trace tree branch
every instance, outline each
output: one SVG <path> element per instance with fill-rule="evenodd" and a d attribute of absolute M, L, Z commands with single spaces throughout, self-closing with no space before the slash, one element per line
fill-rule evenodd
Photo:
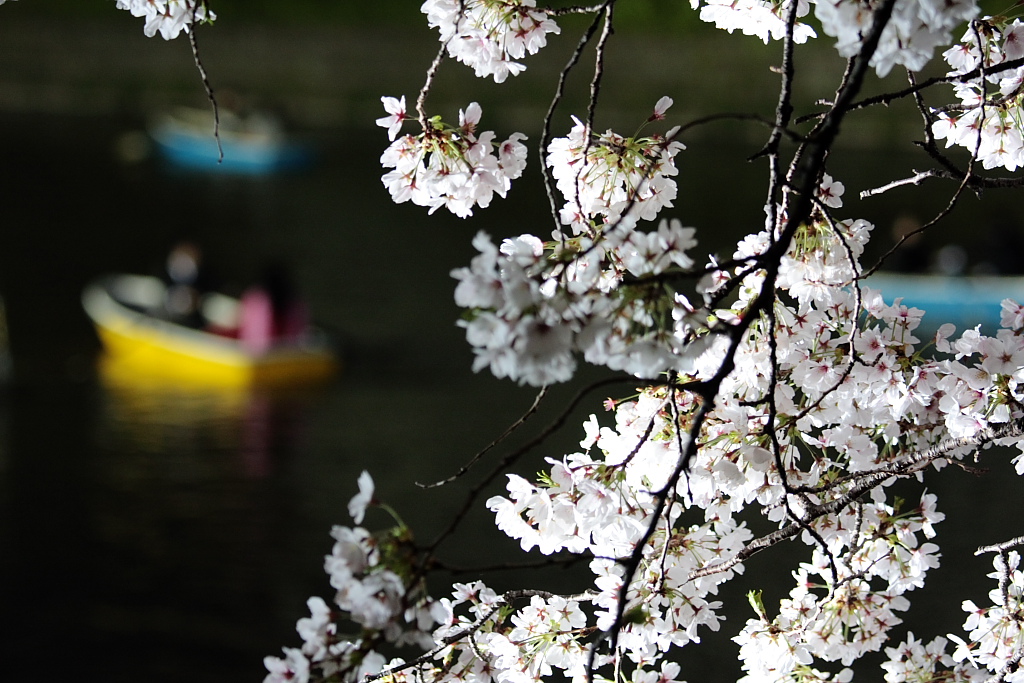
<path fill-rule="evenodd" d="M 444 479 L 431 484 L 416 483 L 421 488 L 432 488 L 439 487 L 454 481 L 466 473 L 488 452 L 505 440 L 535 414 L 548 390 L 546 385 L 538 393 L 529 409 L 500 435 L 476 454 L 454 474 Z"/>

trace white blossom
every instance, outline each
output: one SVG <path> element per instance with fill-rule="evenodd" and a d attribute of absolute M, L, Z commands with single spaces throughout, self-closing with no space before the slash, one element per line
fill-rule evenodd
<path fill-rule="evenodd" d="M 461 218 L 471 215 L 474 207 L 487 208 L 495 194 L 504 198 L 514 179 L 520 177 L 525 166 L 524 134 L 515 133 L 495 148 L 495 134 L 490 131 L 476 133 L 481 114 L 480 106 L 475 102 L 459 113 L 461 125 L 453 128 L 434 118 L 422 133 L 395 138 L 403 121 L 409 118 L 404 111 L 404 100 L 386 97 L 381 99 L 389 115 L 377 120 L 378 125 L 388 128 L 392 143 L 381 157 L 382 167 L 394 169 L 381 178 L 396 203 L 408 201 L 430 208 L 431 213 L 442 206 Z"/>
<path fill-rule="evenodd" d="M 130 11 L 133 16 L 144 17 L 146 21 L 144 29 L 146 37 L 152 37 L 158 33 L 167 41 L 176 37 L 183 31 L 188 32 L 192 24 L 197 22 L 212 21 L 216 18 L 215 14 L 207 9 L 205 0 L 117 0 L 116 7 Z"/>
<path fill-rule="evenodd" d="M 361 524 L 365 515 L 366 508 L 372 503 L 374 495 L 374 483 L 371 477 L 367 471 L 363 471 L 358 479 L 358 484 L 359 492 L 349 502 L 348 506 L 349 512 L 356 524 Z"/>
<path fill-rule="evenodd" d="M 673 157 L 685 146 L 674 138 L 675 131 L 643 138 L 622 136 L 610 131 L 595 136 L 584 124 L 574 117 L 574 125 L 567 137 L 554 139 L 548 147 L 546 161 L 565 200 L 560 216 L 563 224 L 571 226 L 576 234 L 586 231 L 595 220 L 613 226 L 621 222 L 629 226 L 638 220 L 653 220 L 663 208 L 671 207 L 677 193 L 676 184 L 672 177 L 678 173 Z M 648 120 L 660 120 L 669 104 L 663 99 L 656 105 L 655 114 Z"/>
<path fill-rule="evenodd" d="M 737 29 L 744 34 L 758 37 L 766 44 L 772 39 L 777 40 L 782 39 L 786 32 L 786 18 L 789 11 L 790 2 L 776 2 L 765 0 L 705 0 L 702 6 L 699 0 L 690 0 L 691 7 L 695 9 L 700 5 L 700 19 L 705 22 L 714 23 L 716 27 L 731 33 Z M 793 33 L 794 42 L 803 43 L 817 35 L 812 28 L 803 22 L 795 22 Z M 798 0 L 798 16 L 803 17 L 808 13 L 809 7 L 807 0 Z"/>
<path fill-rule="evenodd" d="M 546 45 L 548 33 L 560 33 L 558 25 L 542 10 L 537 8 L 535 0 L 426 0 L 421 8 L 430 26 L 439 30 L 440 38 L 450 56 L 474 68 L 475 74 L 480 77 L 491 76 L 499 84 L 509 76 L 521 73 L 526 67 L 517 61 L 527 54 L 534 54 Z"/>
<path fill-rule="evenodd" d="M 1021 86 L 1024 81 L 1024 68 L 998 71 L 994 67 L 1021 56 L 1021 36 L 1024 31 L 1024 24 L 1018 18 L 1012 21 L 991 17 L 978 22 L 978 29 L 970 29 L 962 36 L 961 43 L 946 51 L 943 56 L 952 68 L 949 77 L 970 73 L 981 65 L 995 72 L 986 79 L 978 77 L 955 84 L 955 93 L 962 103 L 961 111 L 937 112 L 931 133 L 938 139 L 946 141 L 946 147 L 957 146 L 964 147 L 976 154 L 984 169 L 1003 168 L 1012 172 L 1024 165 L 1024 139 L 1021 128 L 1021 108 L 1024 103 Z M 982 44 L 977 44 L 980 35 Z"/>

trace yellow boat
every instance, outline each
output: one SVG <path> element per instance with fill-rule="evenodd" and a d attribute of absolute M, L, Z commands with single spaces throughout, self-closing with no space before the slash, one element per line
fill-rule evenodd
<path fill-rule="evenodd" d="M 114 275 L 101 278 L 88 285 L 82 295 L 83 307 L 93 323 L 106 352 L 104 367 L 146 383 L 166 381 L 188 385 L 233 386 L 309 383 L 330 378 L 337 370 L 339 364 L 335 348 L 321 331 L 313 330 L 299 342 L 277 344 L 266 352 L 257 354 L 248 350 L 237 339 L 172 322 L 157 315 L 166 299 L 166 286 L 159 278 L 137 275 Z M 220 294 L 208 294 L 203 297 L 202 312 L 207 319 L 217 322 L 217 327 L 232 328 L 238 320 L 239 300 Z"/>

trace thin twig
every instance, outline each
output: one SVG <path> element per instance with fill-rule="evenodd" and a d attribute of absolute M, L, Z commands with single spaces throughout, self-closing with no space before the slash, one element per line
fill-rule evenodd
<path fill-rule="evenodd" d="M 545 158 L 551 135 L 551 125 L 554 113 L 563 98 L 565 86 L 569 72 L 577 65 L 586 46 L 595 34 L 600 23 L 601 17 L 597 16 L 581 37 L 574 51 L 569 60 L 560 72 L 555 94 L 544 117 L 539 146 L 540 165 L 545 189 L 549 202 L 551 213 L 555 223 L 555 231 L 561 234 L 561 223 L 555 195 L 555 182 Z"/>
<path fill-rule="evenodd" d="M 974 169 L 978 159 L 982 142 L 984 125 L 979 125 L 973 151 L 969 160 L 967 169 L 957 189 L 945 207 L 934 217 L 914 232 L 921 232 L 938 223 L 952 212 L 964 192 L 969 186 L 974 176 Z M 980 108 L 980 120 L 983 124 L 985 118 L 986 76 L 984 61 L 983 59 L 978 68 L 982 85 L 982 92 Z M 976 21 L 971 24 L 979 45 L 981 44 Z M 904 236 L 908 239 L 913 233 Z"/>
<path fill-rule="evenodd" d="M 502 442 L 524 424 L 531 416 L 535 414 L 540 404 L 548 391 L 548 387 L 544 386 L 538 393 L 529 409 L 500 435 L 489 444 L 478 452 L 454 474 L 444 479 L 431 484 L 416 483 L 417 487 L 429 489 L 442 486 L 452 482 L 468 472 L 484 455 Z"/>
<path fill-rule="evenodd" d="M 976 435 L 946 439 L 924 450 L 900 456 L 890 462 L 875 468 L 855 473 L 838 478 L 826 486 L 816 487 L 795 487 L 797 491 L 817 494 L 851 482 L 855 482 L 878 476 L 890 477 L 914 474 L 932 462 L 945 457 L 954 451 L 969 447 L 976 449 L 983 445 L 1000 439 L 1024 436 L 1024 420 L 1018 420 L 996 428 L 988 427 L 978 431 Z M 995 547 L 988 547 L 977 550 L 976 555 Z"/>
<path fill-rule="evenodd" d="M 793 33 L 800 3 L 795 0 L 791 0 L 786 17 L 786 31 L 784 37 L 781 73 L 782 79 L 776 110 L 776 117 L 773 129 L 769 139 L 761 151 L 754 155 L 751 159 L 766 155 L 773 155 L 777 153 L 782 134 L 789 124 L 793 112 L 792 99 L 792 84 L 795 78 L 795 69 L 793 57 L 794 51 Z"/>
<path fill-rule="evenodd" d="M 936 216 L 913 231 L 904 234 L 898 242 L 877 261 L 875 265 L 863 273 L 861 277 L 867 277 L 877 271 L 885 260 L 908 240 L 917 234 L 921 233 L 937 224 L 952 212 L 963 193 L 970 185 L 974 177 L 974 169 L 980 150 L 983 126 L 979 126 L 974 149 L 969 162 L 967 170 L 963 174 L 959 186 L 945 206 Z M 930 130 L 930 126 L 926 125 L 928 140 L 925 147 L 926 151 L 935 150 L 935 156 L 941 159 L 944 163 L 948 163 L 935 149 L 934 137 Z M 978 68 L 983 84 L 982 101 L 980 118 L 983 123 L 985 117 L 984 108 L 984 87 L 985 70 L 983 64 Z M 923 107 L 923 103 L 918 100 L 918 105 L 927 121 L 929 117 Z M 976 23 L 971 23 L 977 37 L 977 28 Z"/>
<path fill-rule="evenodd" d="M 544 9 L 545 13 L 551 16 L 560 16 L 574 14 L 584 14 L 597 13 L 602 11 L 607 3 L 590 6 L 577 6 L 561 8 L 550 8 Z"/>
<path fill-rule="evenodd" d="M 197 35 L 197 16 L 198 10 L 202 3 L 196 2 L 192 9 L 192 21 L 190 26 L 186 27 L 189 38 L 189 42 L 195 65 L 198 70 L 208 99 L 212 107 L 214 118 L 214 136 L 218 150 L 218 164 L 222 163 L 224 155 L 219 130 L 220 125 L 219 106 L 207 73 L 200 57 Z"/>
<path fill-rule="evenodd" d="M 520 571 L 528 569 L 539 569 L 549 567 L 568 567 L 578 563 L 587 561 L 591 559 L 582 554 L 555 555 L 532 562 L 512 563 L 506 563 L 469 567 L 461 567 L 434 560 L 432 567 L 455 575 L 469 575 L 478 576 L 482 574 L 506 571 Z"/>
<path fill-rule="evenodd" d="M 863 199 L 882 194 L 896 188 L 908 185 L 913 185 L 918 186 L 920 183 L 929 178 L 938 177 L 939 173 L 934 170 L 920 172 L 915 170 L 915 175 L 912 177 L 894 181 L 882 186 L 876 188 L 865 190 L 860 193 L 860 198 Z"/>
<path fill-rule="evenodd" d="M 777 120 L 772 120 L 758 114 L 748 113 L 722 112 L 697 118 L 680 126 L 675 137 L 679 138 L 680 134 L 698 126 L 720 121 L 753 121 L 771 129 L 773 133 L 801 144 L 805 139 L 803 135 L 784 126 L 780 126 Z M 764 149 L 747 160 L 752 160 L 765 153 Z"/>
<path fill-rule="evenodd" d="M 602 32 L 595 49 L 595 61 L 594 74 L 591 82 L 586 127 L 588 131 L 593 131 L 597 104 L 604 71 L 604 59 L 607 43 L 614 31 L 613 26 L 613 20 L 614 2 L 610 0 L 604 4 L 603 13 L 604 20 Z M 582 156 L 586 157 L 586 148 Z"/>
<path fill-rule="evenodd" d="M 416 109 L 419 123 L 424 132 L 428 131 L 427 119 L 425 111 L 425 102 L 433 81 L 439 68 L 445 57 L 447 47 L 447 43 L 442 45 L 428 69 L 425 81 L 417 97 L 416 104 Z"/>
<path fill-rule="evenodd" d="M 974 553 L 975 557 L 986 553 L 995 552 L 999 553 L 1018 546 L 1024 545 L 1024 535 L 1023 535 L 1001 543 L 979 547 Z"/>
<path fill-rule="evenodd" d="M 604 69 L 604 50 L 608 40 L 613 33 L 612 24 L 612 15 L 614 0 L 608 0 L 603 4 L 601 12 L 598 18 L 603 19 L 603 27 L 601 35 L 595 48 L 595 61 L 594 72 L 591 82 L 587 118 L 584 129 L 585 142 L 581 154 L 582 162 L 577 170 L 574 180 L 574 202 L 582 215 L 583 211 L 580 190 L 581 180 L 587 169 L 587 158 L 593 143 L 593 126 L 601 81 Z"/>
<path fill-rule="evenodd" d="M 440 544 L 454 533 L 485 488 L 496 478 L 521 457 L 546 440 L 566 423 L 570 415 L 584 398 L 591 392 L 600 387 L 623 382 L 636 382 L 635 378 L 627 377 L 615 377 L 595 382 L 580 390 L 567 404 L 561 413 L 543 430 L 531 440 L 508 454 L 469 491 L 460 509 L 453 517 L 451 522 L 426 549 L 425 561 L 430 558 Z"/>
<path fill-rule="evenodd" d="M 962 73 L 953 73 L 940 77 L 933 77 L 919 83 L 914 83 L 909 87 L 902 90 L 870 97 L 853 103 L 849 105 L 847 111 L 854 111 L 876 105 L 887 105 L 895 101 L 909 96 L 916 95 L 933 86 L 943 84 L 959 83 L 978 77 L 983 70 L 979 67 L 968 72 Z M 994 74 L 1017 69 L 1024 65 L 1024 58 L 1019 58 L 994 65 L 990 65 L 987 69 L 987 73 Z M 823 117 L 826 112 L 819 112 L 800 117 L 796 120 L 798 124 Z"/>
<path fill-rule="evenodd" d="M 424 133 L 429 132 L 425 110 L 425 101 L 438 70 L 445 57 L 449 42 L 453 38 L 458 37 L 459 27 L 465 14 L 465 0 L 460 0 L 458 14 L 453 32 L 452 38 L 444 42 L 428 68 L 424 84 L 418 94 L 415 107 L 420 125 Z"/>

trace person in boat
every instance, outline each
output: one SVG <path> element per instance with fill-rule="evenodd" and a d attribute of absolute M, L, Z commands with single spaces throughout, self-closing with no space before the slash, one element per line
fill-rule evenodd
<path fill-rule="evenodd" d="M 208 269 L 203 265 L 202 252 L 196 244 L 190 241 L 184 241 L 177 244 L 168 254 L 166 265 L 168 284 L 164 307 L 167 318 L 176 322 L 196 328 L 203 328 L 206 322 L 201 311 L 202 296 L 213 289 Z"/>
<path fill-rule="evenodd" d="M 246 290 L 241 296 L 238 336 L 243 345 L 253 353 L 264 353 L 275 345 L 296 343 L 302 340 L 307 333 L 309 327 L 308 310 L 305 303 L 298 295 L 284 266 L 277 262 L 266 265 L 258 282 Z"/>

